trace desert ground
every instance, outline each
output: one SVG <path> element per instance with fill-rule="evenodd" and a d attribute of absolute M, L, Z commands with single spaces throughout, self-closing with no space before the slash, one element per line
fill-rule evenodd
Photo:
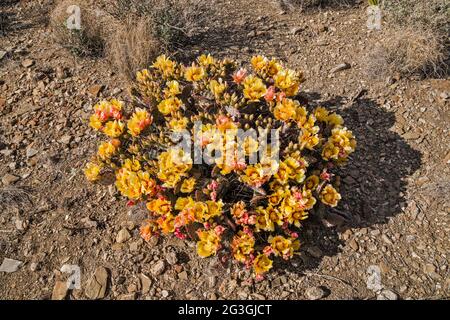
<path fill-rule="evenodd" d="M 263 281 L 254 281 L 251 272 L 233 264 L 222 264 L 217 257 L 203 259 L 197 256 L 194 244 L 172 237 L 158 237 L 146 243 L 139 235 L 139 227 L 146 209 L 139 206 L 128 208 L 112 185 L 87 183 L 82 170 L 97 146 L 98 139 L 88 124 L 93 104 L 104 98 L 115 97 L 126 99 L 129 84 L 105 57 L 75 56 L 55 41 L 46 15 L 55 4 L 51 1 L 1 1 L 2 22 L 0 45 L 0 263 L 13 264 L 13 272 L 0 272 L 0 299 L 288 299 L 448 299 L 450 295 L 449 234 L 450 155 L 449 112 L 450 82 L 446 74 L 420 76 L 393 73 L 380 79 L 367 72 L 366 54 L 376 42 L 383 42 L 383 30 L 368 30 L 366 1 L 354 1 L 345 6 L 325 5 L 318 8 L 300 10 L 282 1 L 218 0 L 207 2 L 213 10 L 199 30 L 178 51 L 185 59 L 207 52 L 218 58 L 227 57 L 246 62 L 255 54 L 276 57 L 291 67 L 303 70 L 306 78 L 300 93 L 310 104 L 326 106 L 342 115 L 358 141 L 357 149 L 348 165 L 341 169 L 342 200 L 336 210 L 331 211 L 327 222 L 311 219 L 304 231 L 300 255 L 289 261 L 277 264 Z M 60 270 L 64 264 L 80 266 L 81 284 L 79 289 L 68 290 L 64 284 L 70 274 Z"/>

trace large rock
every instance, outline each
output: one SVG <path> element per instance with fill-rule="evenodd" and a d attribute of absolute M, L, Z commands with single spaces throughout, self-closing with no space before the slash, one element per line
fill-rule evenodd
<path fill-rule="evenodd" d="M 88 298 L 93 299 L 101 299 L 105 297 L 108 283 L 108 272 L 106 268 L 102 267 L 98 267 L 94 274 L 88 282 L 85 290 L 85 294 Z"/>

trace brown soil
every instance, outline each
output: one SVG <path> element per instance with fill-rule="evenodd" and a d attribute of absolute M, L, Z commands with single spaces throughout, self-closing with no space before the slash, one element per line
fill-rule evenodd
<path fill-rule="evenodd" d="M 67 279 L 67 274 L 59 271 L 64 264 L 79 265 L 81 269 L 81 289 L 68 291 L 67 299 L 85 299 L 90 280 L 97 267 L 108 269 L 108 282 L 105 299 L 308 299 L 306 288 L 324 287 L 325 299 L 376 299 L 378 294 L 367 287 L 370 265 L 380 268 L 382 285 L 402 299 L 448 299 L 450 290 L 449 261 L 449 166 L 450 162 L 449 103 L 450 81 L 443 79 L 414 80 L 397 78 L 377 84 L 364 74 L 364 53 L 379 35 L 366 29 L 365 3 L 358 3 L 345 8 L 328 7 L 313 11 L 283 10 L 276 1 L 234 0 L 215 0 L 216 14 L 183 51 L 191 55 L 207 51 L 218 57 L 229 56 L 243 61 L 255 54 L 278 57 L 289 66 L 303 69 L 307 78 L 302 92 L 312 105 L 322 104 L 337 110 L 357 137 L 358 147 L 347 167 L 342 170 L 342 201 L 336 210 L 331 210 L 328 226 L 311 218 L 302 236 L 303 249 L 301 255 L 288 263 L 279 263 L 264 281 L 254 282 L 249 272 L 236 265 L 223 266 L 216 258 L 202 259 L 197 256 L 194 245 L 174 238 L 161 238 L 150 243 L 143 242 L 138 235 L 138 227 L 145 211 L 139 208 L 129 209 L 111 186 L 88 184 L 80 170 L 95 149 L 96 137 L 87 124 L 92 104 L 102 97 L 127 97 L 126 86 L 104 59 L 75 58 L 53 41 L 50 29 L 35 16 L 39 1 L 7 1 L 0 4 L 3 19 L 0 37 L 0 51 L 7 51 L 0 61 L 0 175 L 3 185 L 0 189 L 0 263 L 6 257 L 24 262 L 14 273 L 0 273 L 0 299 L 50 299 L 57 281 Z M 123 227 L 129 231 L 131 239 L 118 244 L 115 237 Z M 351 68 L 330 75 L 330 69 L 343 62 L 351 64 Z M 156 270 L 157 261 L 165 262 L 162 274 Z M 29 58 L 34 65 L 26 67 Z"/>

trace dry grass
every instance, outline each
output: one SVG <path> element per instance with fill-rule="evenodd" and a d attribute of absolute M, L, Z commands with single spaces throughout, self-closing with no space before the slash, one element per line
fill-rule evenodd
<path fill-rule="evenodd" d="M 149 66 L 156 56 L 160 54 L 161 43 L 155 36 L 152 30 L 153 22 L 150 18 L 142 17 L 136 21 L 129 19 L 112 34 L 107 45 L 107 55 L 115 71 L 116 70 L 128 80 L 134 80 L 136 71 Z"/>
<path fill-rule="evenodd" d="M 423 75 L 435 75 L 443 72 L 445 65 L 445 46 L 441 38 L 436 33 L 429 30 L 410 28 L 397 28 L 395 29 L 389 29 L 384 31 L 382 40 L 373 46 L 365 58 L 365 63 L 367 74 L 372 78 L 381 79 L 397 73 L 406 76 L 413 74 L 419 73 Z"/>
<path fill-rule="evenodd" d="M 190 37 L 194 35 L 201 27 L 206 14 L 211 14 L 211 10 L 204 1 L 198 0 L 113 0 L 105 10 L 120 21 L 126 21 L 129 19 L 137 19 L 145 17 L 153 23 L 152 30 L 154 37 L 157 38 L 166 50 L 176 50 L 188 42 Z"/>
<path fill-rule="evenodd" d="M 65 0 L 56 5 L 50 16 L 50 23 L 55 40 L 61 45 L 77 56 L 102 56 L 105 44 L 105 39 L 102 21 L 98 17 L 93 6 L 86 1 L 78 0 L 79 1 Z M 79 5 L 81 12 L 81 29 L 77 30 L 71 30 L 66 27 L 66 22 L 70 14 L 67 12 L 67 8 L 72 5 Z"/>
<path fill-rule="evenodd" d="M 450 3 L 445 0 L 418 1 L 414 0 L 385 0 L 382 9 L 386 23 L 379 39 L 374 40 L 374 44 L 368 46 L 369 50 L 363 62 L 366 67 L 367 75 L 373 79 L 384 79 L 395 74 L 399 74 L 403 76 L 409 76 L 413 74 L 424 76 L 446 76 L 449 70 L 448 63 L 448 36 L 450 17 Z"/>

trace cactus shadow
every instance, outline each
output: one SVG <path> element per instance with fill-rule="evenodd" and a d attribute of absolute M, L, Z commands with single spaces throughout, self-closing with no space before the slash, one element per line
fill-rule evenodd
<path fill-rule="evenodd" d="M 306 222 L 300 235 L 300 240 L 303 245 L 300 256 L 289 262 L 283 262 L 277 267 L 299 274 L 318 268 L 323 258 L 337 255 L 345 245 L 345 241 L 341 240 L 340 234 L 349 229 L 368 228 L 378 224 L 385 224 L 393 217 L 401 213 L 406 201 L 404 196 L 407 186 L 406 179 L 421 167 L 422 159 L 422 153 L 413 148 L 398 134 L 391 130 L 395 122 L 395 114 L 382 108 L 374 100 L 364 97 L 357 99 L 350 103 L 343 103 L 347 100 L 340 96 L 324 101 L 320 99 L 320 94 L 312 93 L 304 96 L 310 106 L 321 105 L 337 111 L 344 118 L 346 127 L 352 131 L 357 140 L 357 150 L 351 155 L 349 163 L 345 166 L 339 168 L 335 173 L 341 177 L 340 191 L 342 199 L 336 208 L 327 208 L 320 217 L 316 212 L 311 215 L 310 220 Z"/>

